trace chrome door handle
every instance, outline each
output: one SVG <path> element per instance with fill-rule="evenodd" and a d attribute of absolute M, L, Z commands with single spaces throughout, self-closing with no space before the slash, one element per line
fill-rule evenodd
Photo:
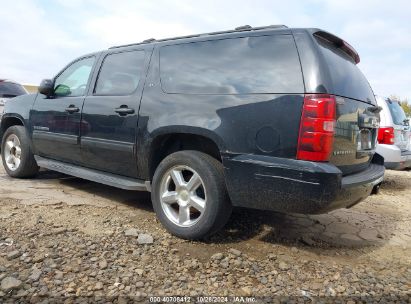
<path fill-rule="evenodd" d="M 135 112 L 134 109 L 126 107 L 120 107 L 115 109 L 115 112 L 122 116 L 128 115 L 129 114 L 133 114 Z"/>
<path fill-rule="evenodd" d="M 74 113 L 79 112 L 79 108 L 74 106 L 75 105 L 71 105 L 65 109 L 65 111 L 71 114 L 72 113 Z"/>

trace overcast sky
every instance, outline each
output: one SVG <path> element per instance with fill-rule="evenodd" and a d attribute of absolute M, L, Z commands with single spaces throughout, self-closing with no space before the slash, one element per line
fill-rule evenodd
<path fill-rule="evenodd" d="M 290 27 L 317 27 L 329 31 L 346 40 L 359 52 L 361 59 L 359 66 L 370 82 L 375 93 L 381 95 L 396 94 L 411 101 L 411 1 L 396 1 L 349 0 L 337 1 L 309 0 L 302 1 L 244 0 L 227 1 L 219 0 L 196 1 L 182 0 L 140 0 L 136 1 L 108 0 L 57 0 L 53 1 L 29 0 L 2 1 L 0 7 L 0 78 L 9 78 L 23 83 L 38 84 L 42 78 L 50 78 L 71 60 L 83 54 L 107 48 L 114 45 L 138 42 L 151 37 L 162 38 L 195 33 L 232 29 L 241 25 L 260 26 L 274 24 L 284 24 Z"/>

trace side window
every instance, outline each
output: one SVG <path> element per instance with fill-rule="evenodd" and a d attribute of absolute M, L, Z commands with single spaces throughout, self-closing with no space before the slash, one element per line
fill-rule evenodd
<path fill-rule="evenodd" d="M 304 92 L 304 88 L 300 64 L 295 44 L 291 35 L 271 35 L 269 36 L 253 36 L 249 37 L 214 40 L 165 46 L 160 49 L 160 70 L 161 84 L 164 91 L 168 93 L 209 94 L 241 94 L 264 93 L 299 93 Z"/>
<path fill-rule="evenodd" d="M 145 51 L 128 51 L 130 52 L 116 53 L 107 55 L 103 61 L 94 92 L 95 95 L 128 95 L 133 93 L 137 88 L 143 71 L 144 65 Z"/>
<path fill-rule="evenodd" d="M 95 59 L 95 57 L 88 57 L 75 62 L 67 68 L 55 79 L 55 85 L 54 89 L 56 97 L 65 97 L 69 96 L 71 97 L 84 95 L 85 93 Z"/>

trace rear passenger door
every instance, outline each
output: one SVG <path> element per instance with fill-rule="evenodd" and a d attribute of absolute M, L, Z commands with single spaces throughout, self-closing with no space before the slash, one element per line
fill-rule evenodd
<path fill-rule="evenodd" d="M 152 48 L 150 49 L 139 49 L 123 51 L 111 51 L 102 56 L 99 71 L 94 77 L 94 88 L 89 96 L 85 100 L 82 115 L 82 126 L 88 126 L 82 128 L 81 140 L 82 166 L 125 176 L 137 177 L 136 136 L 139 106 Z"/>

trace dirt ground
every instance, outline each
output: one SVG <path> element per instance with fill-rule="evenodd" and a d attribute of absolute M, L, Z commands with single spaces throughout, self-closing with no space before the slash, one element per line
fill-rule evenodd
<path fill-rule="evenodd" d="M 296 301 L 311 301 L 318 297 L 325 301 L 410 302 L 411 291 L 411 172 L 388 171 L 380 192 L 351 209 L 338 210 L 328 214 L 311 216 L 282 214 L 244 209 L 235 210 L 229 223 L 223 231 L 202 242 L 192 242 L 179 239 L 168 234 L 156 219 L 147 193 L 125 191 L 48 171 L 42 171 L 35 179 L 21 180 L 8 178 L 1 166 L 0 173 L 0 302 L 48 302 L 103 302 L 125 303 L 129 301 L 171 301 L 163 296 L 187 296 L 189 302 L 234 302 L 233 296 L 244 296 L 251 301 L 282 301 L 292 295 Z M 199 296 L 220 297 L 204 299 Z"/>

